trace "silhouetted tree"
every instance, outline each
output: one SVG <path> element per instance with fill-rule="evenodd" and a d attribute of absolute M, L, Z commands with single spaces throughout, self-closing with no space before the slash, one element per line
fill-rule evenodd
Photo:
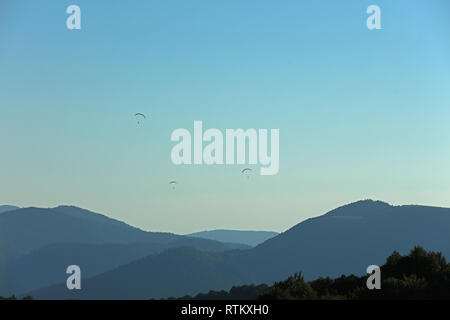
<path fill-rule="evenodd" d="M 311 299 L 315 299 L 317 295 L 313 288 L 305 281 L 301 273 L 296 273 L 295 275 L 290 277 L 284 281 L 275 283 L 272 287 L 259 297 L 259 299 L 264 300 L 296 300 L 300 299 L 304 300 Z"/>

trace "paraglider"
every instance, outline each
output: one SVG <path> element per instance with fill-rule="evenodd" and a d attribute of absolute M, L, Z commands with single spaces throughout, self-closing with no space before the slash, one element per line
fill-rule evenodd
<path fill-rule="evenodd" d="M 172 187 L 172 189 L 175 189 L 175 187 L 177 183 L 177 182 L 173 180 L 174 181 L 170 181 L 169 183 Z"/>
<path fill-rule="evenodd" d="M 135 117 L 140 117 L 142 119 L 146 119 L 146 116 L 142 113 L 137 113 L 136 112 Z M 140 124 L 140 122 L 138 119 L 138 124 Z"/>
<path fill-rule="evenodd" d="M 250 168 L 245 168 L 240 172 L 248 178 L 246 179 L 249 179 L 251 174 L 253 170 Z"/>

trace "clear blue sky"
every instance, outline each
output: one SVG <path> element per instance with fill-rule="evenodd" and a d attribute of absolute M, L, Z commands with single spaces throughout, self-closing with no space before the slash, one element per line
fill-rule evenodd
<path fill-rule="evenodd" d="M 182 233 L 217 228 L 284 230 L 303 220 L 352 201 L 368 198 L 380 199 L 395 204 L 415 203 L 450 207 L 450 4 L 449 0 L 413 1 L 350 0 L 342 1 L 236 1 L 62 1 L 12 1 L 0 0 L 0 204 L 44 207 L 71 204 L 100 212 L 148 230 Z M 205 128 L 280 128 L 280 170 L 277 176 L 257 176 L 247 180 L 240 174 L 241 166 L 174 166 L 170 160 L 170 133 L 177 128 L 192 128 L 193 120 L 202 120 Z M 366 9 L 371 3 L 381 6 L 382 30 L 369 31 L 366 27 Z M 66 8 L 72 4 L 80 5 L 82 12 L 82 30 L 66 29 Z M 147 113 L 148 117 L 139 127 L 134 116 L 136 112 Z M 174 191 L 167 182 L 174 179 L 180 182 Z"/>

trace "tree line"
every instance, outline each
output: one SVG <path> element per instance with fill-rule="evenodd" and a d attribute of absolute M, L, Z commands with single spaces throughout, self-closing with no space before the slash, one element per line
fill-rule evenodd
<path fill-rule="evenodd" d="M 277 282 L 270 286 L 265 284 L 255 285 L 235 286 L 229 291 L 211 291 L 193 296 L 185 296 L 178 299 L 189 300 L 289 300 L 344 300 L 397 299 L 418 299 L 422 300 L 433 299 L 450 299 L 450 264 L 440 252 L 427 251 L 420 246 L 416 246 L 407 255 L 402 255 L 395 251 L 388 257 L 385 264 L 381 266 L 381 290 L 369 290 L 365 284 L 369 276 L 343 275 L 334 279 L 327 277 L 321 277 L 312 281 L 305 281 L 300 271 L 284 281 Z"/>

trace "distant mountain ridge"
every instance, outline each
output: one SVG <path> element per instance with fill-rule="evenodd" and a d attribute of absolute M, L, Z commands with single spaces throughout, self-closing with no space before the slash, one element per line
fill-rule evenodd
<path fill-rule="evenodd" d="M 272 238 L 279 234 L 277 232 L 265 231 L 234 230 L 216 229 L 218 230 L 205 231 L 188 234 L 187 236 L 196 237 L 214 240 L 224 242 L 233 243 L 237 243 L 246 244 L 251 246 L 255 246 L 271 238 Z"/>
<path fill-rule="evenodd" d="M 1 205 L 0 208 L 0 214 L 4 212 L 6 212 L 14 210 L 20 209 L 20 208 L 16 206 L 6 205 Z"/>
<path fill-rule="evenodd" d="M 211 290 L 227 290 L 236 285 L 265 283 L 269 285 L 275 281 L 280 281 L 301 270 L 307 281 L 323 276 L 337 277 L 343 274 L 363 275 L 368 265 L 374 264 L 381 265 L 386 257 L 394 251 L 405 253 L 418 244 L 428 250 L 443 252 L 445 257 L 450 257 L 450 209 L 424 206 L 392 206 L 381 201 L 363 200 L 332 210 L 321 216 L 305 220 L 286 231 L 249 250 L 234 250 L 222 252 L 205 252 L 190 248 L 175 248 L 157 255 L 149 256 L 92 278 L 84 280 L 86 290 L 71 293 L 61 284 L 31 292 L 34 297 L 46 299 L 62 298 L 67 299 L 143 299 L 190 295 Z"/>

